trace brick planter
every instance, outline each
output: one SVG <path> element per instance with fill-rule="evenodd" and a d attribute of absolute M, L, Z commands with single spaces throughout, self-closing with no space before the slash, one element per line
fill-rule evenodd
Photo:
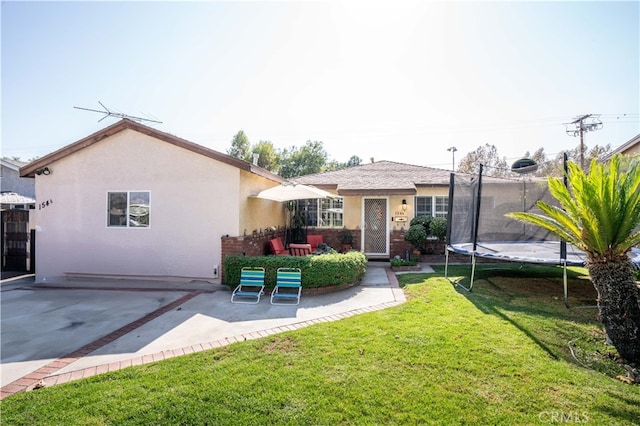
<path fill-rule="evenodd" d="M 413 266 L 393 266 L 392 265 L 391 270 L 395 272 L 412 271 L 419 271 L 421 270 L 421 266 L 420 265 L 417 265 Z"/>

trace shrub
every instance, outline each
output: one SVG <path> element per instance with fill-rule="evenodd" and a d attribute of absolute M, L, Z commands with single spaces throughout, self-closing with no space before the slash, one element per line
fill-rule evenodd
<path fill-rule="evenodd" d="M 233 287 L 238 286 L 240 279 L 240 272 L 243 267 L 265 267 L 265 286 L 270 287 L 275 287 L 277 269 L 283 267 L 300 268 L 302 272 L 302 288 L 311 288 L 328 287 L 358 282 L 363 277 L 366 270 L 367 259 L 363 253 L 356 251 L 351 251 L 345 254 L 334 253 L 315 256 L 249 256 L 235 255 L 226 257 L 223 262 L 225 280 L 224 284 Z"/>
<path fill-rule="evenodd" d="M 404 240 L 409 242 L 415 246 L 416 248 L 423 247 L 426 242 L 427 238 L 427 233 L 425 228 L 422 224 L 418 223 L 410 226 L 410 227 L 406 232 L 404 236 Z"/>
<path fill-rule="evenodd" d="M 430 224 L 430 233 L 441 241 L 446 237 L 447 225 L 447 220 L 442 217 L 433 218 Z"/>
<path fill-rule="evenodd" d="M 408 266 L 416 266 L 418 262 L 411 260 L 405 260 L 401 258 L 393 258 L 391 261 L 391 267 Z"/>
<path fill-rule="evenodd" d="M 423 215 L 419 215 L 415 217 L 410 221 L 410 226 L 417 225 L 419 224 L 423 226 L 428 235 L 430 229 L 430 225 L 432 221 L 432 217 L 431 216 Z"/>

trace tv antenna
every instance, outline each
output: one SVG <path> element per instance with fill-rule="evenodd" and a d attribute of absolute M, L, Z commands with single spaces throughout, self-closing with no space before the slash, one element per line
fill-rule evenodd
<path fill-rule="evenodd" d="M 93 109 L 74 106 L 75 109 L 85 110 L 87 111 L 96 112 L 104 114 L 102 118 L 97 121 L 100 122 L 108 117 L 113 117 L 124 118 L 136 121 L 143 121 L 155 123 L 162 124 L 162 122 L 157 120 L 146 118 L 133 116 L 109 110 L 104 104 L 99 101 L 97 102 L 102 106 L 103 110 L 99 110 Z"/>

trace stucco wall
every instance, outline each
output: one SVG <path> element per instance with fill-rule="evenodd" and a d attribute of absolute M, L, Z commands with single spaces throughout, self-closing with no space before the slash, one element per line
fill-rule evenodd
<path fill-rule="evenodd" d="M 343 196 L 343 223 L 345 228 L 352 229 L 361 228 L 362 204 L 362 196 Z"/>
<path fill-rule="evenodd" d="M 636 143 L 628 148 L 622 152 L 623 154 L 632 156 L 635 155 L 640 154 L 640 143 Z"/>
<path fill-rule="evenodd" d="M 409 223 L 415 216 L 415 196 L 448 196 L 449 191 L 448 187 L 419 187 L 417 190 L 417 195 L 393 195 L 386 197 L 388 204 L 389 220 L 388 227 L 390 231 L 395 230 L 408 229 Z M 362 229 L 362 216 L 363 198 L 367 198 L 367 196 L 344 196 L 344 223 L 347 228 L 352 229 Z M 407 207 L 406 211 L 402 209 L 402 200 L 407 200 Z M 399 217 L 406 217 L 406 222 L 395 220 Z M 379 196 L 371 196 L 375 198 Z"/>
<path fill-rule="evenodd" d="M 240 216 L 240 227 L 235 235 L 243 236 L 252 234 L 255 231 L 266 230 L 271 227 L 277 228 L 285 225 L 285 212 L 284 203 L 255 198 L 251 198 L 261 191 L 278 185 L 276 182 L 268 181 L 256 175 L 242 170 L 240 176 L 239 198 L 240 208 L 239 212 Z"/>
<path fill-rule="evenodd" d="M 221 263 L 221 235 L 237 233 L 240 228 L 238 209 L 239 203 L 240 170 L 236 168 L 130 130 L 126 130 L 49 165 L 51 176 L 36 176 L 36 191 L 39 203 L 49 201 L 49 206 L 36 210 L 37 236 L 37 281 L 52 281 L 68 273 L 213 279 L 213 267 Z M 119 228 L 107 227 L 107 195 L 108 191 L 150 191 L 150 228 Z"/>

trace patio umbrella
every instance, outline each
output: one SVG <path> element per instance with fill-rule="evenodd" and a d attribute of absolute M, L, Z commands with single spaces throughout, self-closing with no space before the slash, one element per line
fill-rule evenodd
<path fill-rule="evenodd" d="M 31 204 L 35 204 L 36 200 L 25 196 L 23 196 L 14 192 L 4 192 L 0 194 L 0 204 L 7 205 L 18 205 Z"/>
<path fill-rule="evenodd" d="M 267 189 L 262 191 L 254 197 L 258 198 L 282 202 L 305 199 L 332 198 L 338 198 L 338 196 L 310 185 L 286 183 Z"/>

